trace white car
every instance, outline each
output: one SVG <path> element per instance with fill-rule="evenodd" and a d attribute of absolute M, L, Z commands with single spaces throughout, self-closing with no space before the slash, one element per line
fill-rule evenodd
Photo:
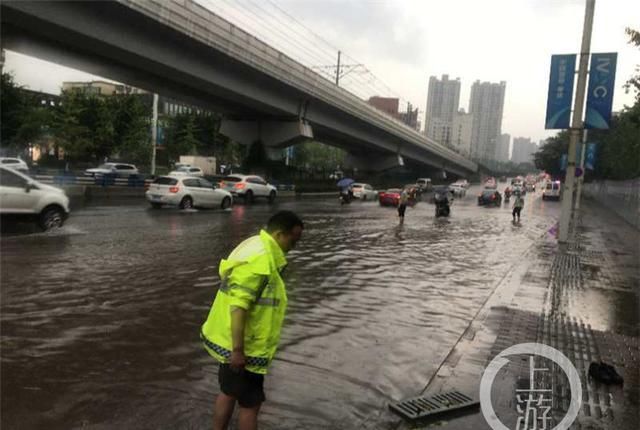
<path fill-rule="evenodd" d="M 551 182 L 547 182 L 543 190 L 542 196 L 542 200 L 548 200 L 552 199 L 556 200 L 560 200 L 561 196 L 561 181 L 553 181 Z"/>
<path fill-rule="evenodd" d="M 69 199 L 63 190 L 37 181 L 22 173 L 4 166 L 0 166 L 0 214 L 6 216 L 27 217 L 35 220 L 43 230 L 62 226 L 69 215 Z"/>
<path fill-rule="evenodd" d="M 106 174 L 114 174 L 115 176 L 126 177 L 139 174 L 139 172 L 135 165 L 122 163 L 109 162 L 103 164 L 96 168 L 86 169 L 84 173 L 87 176 L 96 177 L 100 177 Z"/>
<path fill-rule="evenodd" d="M 204 177 L 204 173 L 202 169 L 198 167 L 187 166 L 183 166 L 170 172 L 168 176 L 185 176 L 200 177 Z"/>
<path fill-rule="evenodd" d="M 354 183 L 351 185 L 353 193 L 353 196 L 364 201 L 369 200 L 373 200 L 373 201 L 377 200 L 378 196 L 378 191 L 374 190 L 370 184 L 360 183 Z"/>
<path fill-rule="evenodd" d="M 14 169 L 20 171 L 24 172 L 28 172 L 29 168 L 27 164 L 19 158 L 7 157 L 0 157 L 0 165 L 6 167 Z"/>
<path fill-rule="evenodd" d="M 203 178 L 185 177 L 159 176 L 150 184 L 145 196 L 153 208 L 160 208 L 164 205 L 176 206 L 182 209 L 189 209 L 197 207 L 208 208 L 217 208 L 226 209 L 232 206 L 233 200 L 232 194 L 224 190 L 218 189 L 211 183 Z"/>
<path fill-rule="evenodd" d="M 417 178 L 416 183 L 419 187 L 421 191 L 430 191 L 432 188 L 432 182 L 430 178 Z"/>
<path fill-rule="evenodd" d="M 265 197 L 270 203 L 274 201 L 277 195 L 276 187 L 268 183 L 262 178 L 260 176 L 252 175 L 233 174 L 225 177 L 220 183 L 220 187 L 230 192 L 235 196 L 242 197 L 247 202 L 253 202 L 254 199 L 258 197 Z"/>
<path fill-rule="evenodd" d="M 459 197 L 464 197 L 466 194 L 466 188 L 463 183 L 457 182 L 449 185 L 449 189 L 453 194 L 454 196 Z"/>
<path fill-rule="evenodd" d="M 466 179 L 460 179 L 456 181 L 455 184 L 460 184 L 463 188 L 468 189 L 470 185 L 469 181 Z"/>

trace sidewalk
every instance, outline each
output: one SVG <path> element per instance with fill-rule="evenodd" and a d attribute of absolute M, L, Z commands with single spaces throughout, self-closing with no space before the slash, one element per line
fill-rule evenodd
<path fill-rule="evenodd" d="M 587 200 L 577 224 L 576 242 L 560 247 L 549 234 L 532 246 L 499 284 L 421 395 L 432 395 L 454 390 L 477 397 L 484 367 L 499 353 L 510 346 L 527 342 L 543 343 L 559 350 L 570 359 L 580 375 L 583 390 L 582 408 L 571 429 L 636 429 L 640 420 L 640 352 L 639 297 L 640 293 L 639 248 L 640 233 L 619 217 L 598 204 Z M 530 373 L 528 356 L 512 356 L 493 384 L 492 403 L 498 417 L 509 428 L 517 428 L 518 411 L 515 388 L 529 388 Z M 564 416 L 571 398 L 568 382 L 562 370 L 553 365 L 546 377 L 536 378 L 535 384 L 552 389 L 552 421 L 542 428 L 553 428 Z M 428 421 L 418 424 L 399 423 L 395 429 L 422 428 L 430 425 L 446 429 L 491 429 L 477 407 L 465 415 L 455 417 L 445 416 L 442 421 Z M 588 378 L 589 363 L 600 360 L 613 365 L 624 378 L 624 386 L 606 386 Z"/>

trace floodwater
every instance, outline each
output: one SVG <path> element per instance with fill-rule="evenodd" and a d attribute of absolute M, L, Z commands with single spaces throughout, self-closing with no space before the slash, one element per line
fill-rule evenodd
<path fill-rule="evenodd" d="M 150 210 L 143 201 L 131 200 L 119 206 L 92 206 L 76 209 L 63 229 L 57 232 L 3 235 L 1 252 L 1 428 L 10 429 L 210 429 L 217 387 L 217 366 L 199 344 L 199 330 L 219 285 L 217 265 L 240 241 L 257 232 L 273 212 L 284 208 L 298 212 L 306 222 L 303 238 L 289 256 L 286 278 L 289 294 L 289 307 L 278 354 L 265 383 L 267 398 L 259 417 L 262 429 L 326 429 L 393 428 L 398 420 L 387 411 L 388 402 L 418 395 L 501 278 L 535 240 L 546 234 L 559 214 L 559 202 L 542 202 L 538 195 L 528 194 L 521 225 L 512 225 L 509 207 L 487 208 L 476 206 L 477 187 L 463 199 L 456 200 L 449 219 L 434 219 L 434 206 L 424 202 L 408 209 L 404 225 L 400 225 L 394 209 L 381 207 L 374 202 L 356 202 L 341 207 L 336 199 L 281 200 L 275 204 L 236 205 L 229 211 L 181 211 L 174 209 Z"/>

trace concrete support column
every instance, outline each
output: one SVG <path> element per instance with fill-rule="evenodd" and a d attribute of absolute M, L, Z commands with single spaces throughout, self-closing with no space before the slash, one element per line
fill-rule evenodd
<path fill-rule="evenodd" d="M 258 140 L 267 148 L 284 148 L 293 145 L 313 140 L 313 131 L 311 125 L 303 120 L 284 121 L 272 120 L 241 120 L 223 119 L 221 125 L 219 132 L 233 140 L 244 145 L 250 145 Z"/>

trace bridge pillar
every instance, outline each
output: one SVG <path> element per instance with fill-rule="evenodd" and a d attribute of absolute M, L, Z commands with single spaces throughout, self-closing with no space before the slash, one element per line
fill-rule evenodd
<path fill-rule="evenodd" d="M 292 145 L 306 142 L 313 139 L 313 131 L 310 124 L 303 120 L 284 121 L 272 120 L 237 120 L 223 119 L 221 125 L 219 132 L 235 141 L 244 145 L 250 145 L 258 140 L 267 148 L 284 148 Z"/>
<path fill-rule="evenodd" d="M 405 164 L 403 156 L 400 154 L 378 155 L 371 154 L 369 155 L 348 153 L 344 162 L 346 168 L 355 168 L 360 171 L 371 172 L 378 172 L 387 170 L 398 167 L 403 167 Z"/>

